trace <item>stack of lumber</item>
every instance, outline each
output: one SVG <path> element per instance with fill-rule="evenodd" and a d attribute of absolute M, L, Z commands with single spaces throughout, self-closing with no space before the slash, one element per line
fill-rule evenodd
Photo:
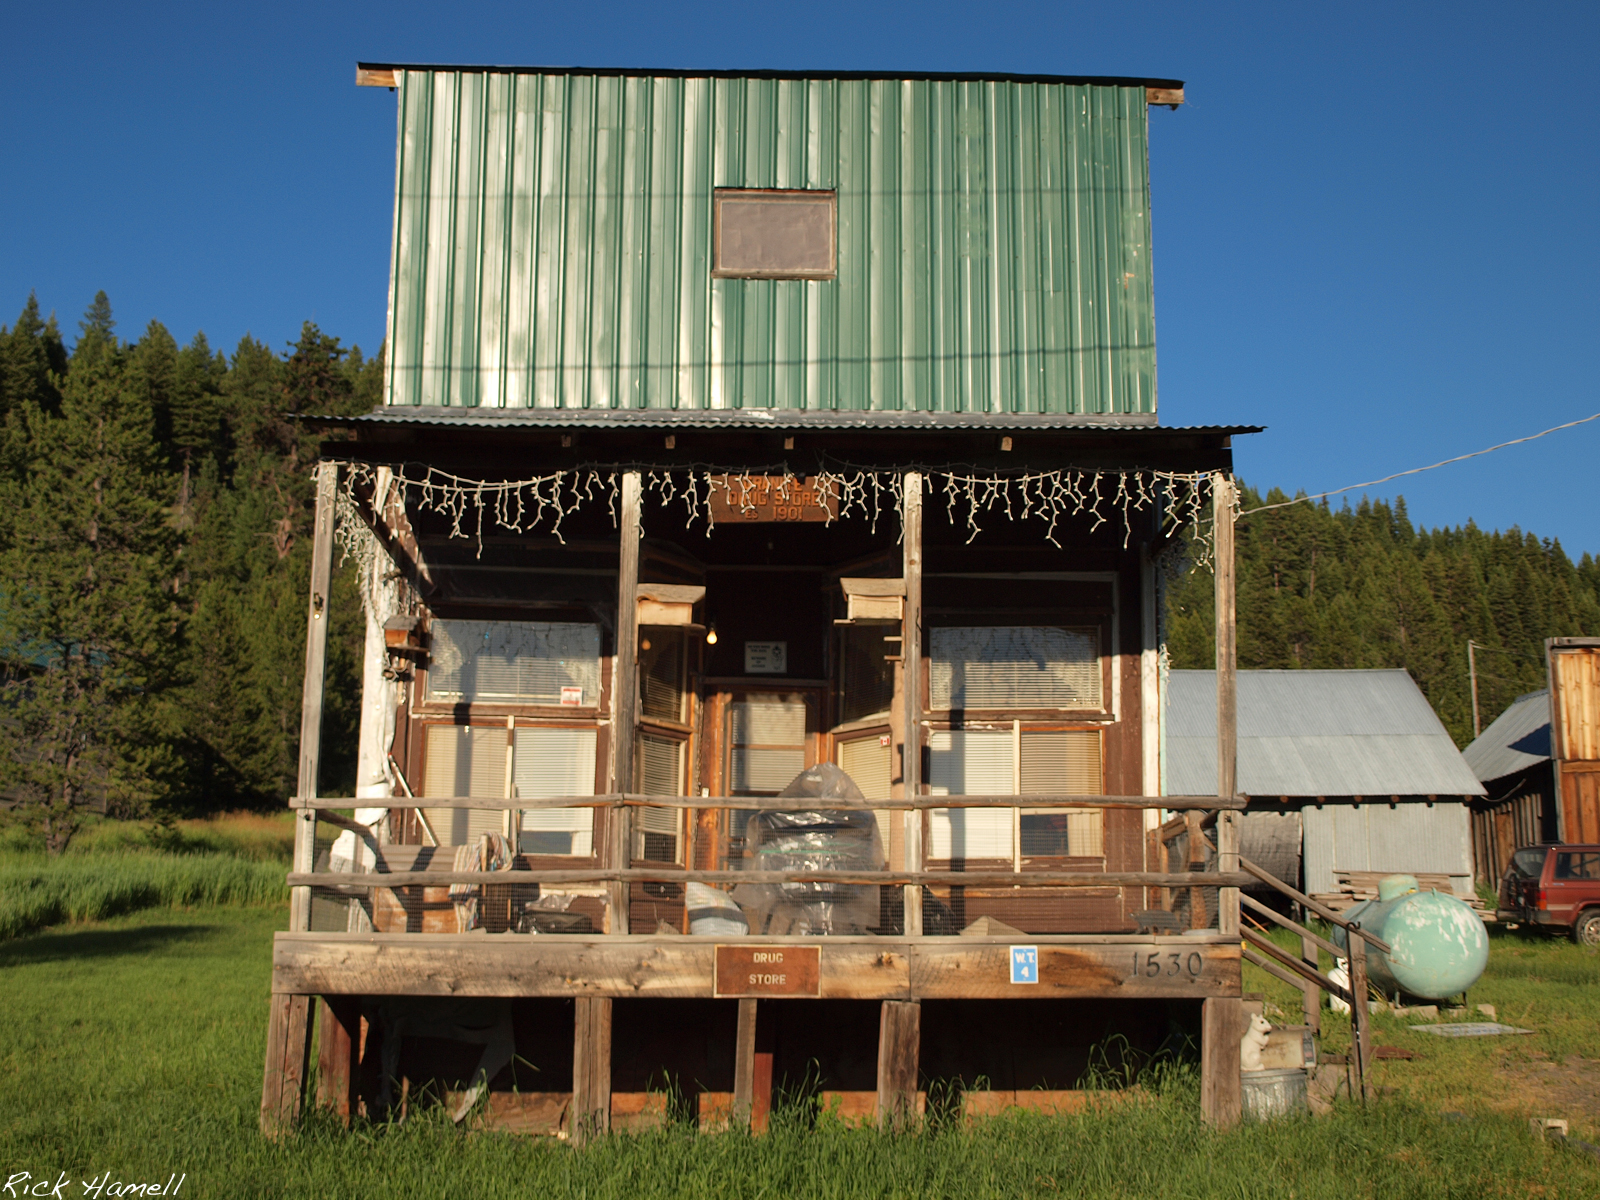
<path fill-rule="evenodd" d="M 1333 892 L 1314 894 L 1312 899 L 1340 913 L 1357 903 L 1378 898 L 1378 881 L 1395 872 L 1343 871 L 1334 873 L 1340 889 Z M 1454 895 L 1450 875 L 1434 873 L 1408 872 L 1414 875 L 1423 891 L 1434 890 Z M 1475 893 L 1469 898 L 1458 897 L 1486 921 L 1494 921 L 1495 915 Z"/>

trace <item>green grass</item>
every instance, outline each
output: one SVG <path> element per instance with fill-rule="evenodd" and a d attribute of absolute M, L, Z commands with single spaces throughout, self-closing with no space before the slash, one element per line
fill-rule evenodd
<path fill-rule="evenodd" d="M 256 1132 L 273 932 L 286 921 L 283 906 L 151 911 L 0 943 L 0 1072 L 0 1170 L 86 1179 L 109 1170 L 114 1178 L 165 1180 L 172 1171 L 189 1173 L 182 1196 L 433 1197 L 844 1197 L 1005 1196 L 1322 1198 L 1589 1197 L 1600 1195 L 1600 1165 L 1529 1138 L 1524 1116 L 1464 1097 L 1398 1093 L 1365 1109 L 1343 1104 L 1334 1114 L 1214 1133 L 1200 1124 L 1192 1074 L 1169 1080 L 1148 1098 L 1095 1117 L 1047 1118 L 1026 1114 L 940 1131 L 892 1137 L 824 1121 L 815 1129 L 780 1112 L 768 1136 L 706 1136 L 681 1128 L 607 1140 L 581 1152 L 551 1141 L 460 1131 L 433 1117 L 348 1132 L 316 1119 L 280 1145 Z M 1527 987 L 1574 962 L 1580 988 L 1584 963 L 1564 953 L 1509 959 L 1505 987 Z M 1444 1108 L 1467 1112 L 1466 1120 L 1446 1119 Z"/>
<path fill-rule="evenodd" d="M 48 858 L 16 820 L 0 829 L 0 942 L 58 924 L 99 920 L 147 909 L 273 904 L 286 897 L 285 875 L 292 846 L 292 818 L 287 815 L 232 814 L 204 821 L 185 821 L 170 825 L 96 820 L 57 859 Z"/>

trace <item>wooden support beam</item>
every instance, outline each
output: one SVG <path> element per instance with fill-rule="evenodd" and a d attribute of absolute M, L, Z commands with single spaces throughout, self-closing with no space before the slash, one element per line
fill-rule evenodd
<path fill-rule="evenodd" d="M 905 589 L 904 618 L 902 633 L 902 676 L 904 688 L 904 726 L 902 730 L 902 773 L 905 797 L 914 799 L 921 796 L 923 547 L 923 475 L 913 470 L 903 476 L 903 578 Z M 907 872 L 918 872 L 924 867 L 923 812 L 914 810 L 905 814 L 904 861 Z M 922 893 L 920 884 L 906 884 L 903 905 L 903 930 L 908 937 L 922 934 Z"/>
<path fill-rule="evenodd" d="M 1307 980 L 1300 980 L 1299 984 L 1303 994 L 1303 1011 L 1305 1023 L 1313 1035 L 1320 1036 L 1321 990 L 1317 985 Z M 1320 959 L 1317 945 L 1310 937 L 1302 936 L 1301 958 L 1303 963 L 1313 969 L 1320 969 Z"/>
<path fill-rule="evenodd" d="M 1242 1000 L 1236 997 L 1209 997 L 1202 1004 L 1201 1075 L 1201 1107 L 1203 1119 L 1212 1126 L 1223 1129 L 1233 1128 L 1242 1116 L 1242 1086 L 1240 1066 L 1240 1045 L 1245 1028 L 1245 1018 Z"/>
<path fill-rule="evenodd" d="M 1237 791 L 1237 644 L 1234 524 L 1236 487 L 1230 477 L 1220 472 L 1213 475 L 1214 542 L 1213 547 L 1216 639 L 1218 797 L 1233 797 Z M 1238 871 L 1239 831 L 1237 814 L 1220 811 L 1217 824 L 1217 870 L 1225 873 Z M 1238 888 L 1223 887 L 1218 892 L 1218 933 L 1236 937 L 1240 928 Z"/>
<path fill-rule="evenodd" d="M 738 1002 L 734 1078 L 734 1121 L 748 1125 L 752 1123 L 754 1103 L 756 1037 L 758 1010 L 758 999 L 742 999 Z"/>
<path fill-rule="evenodd" d="M 613 764 L 612 787 L 620 793 L 634 786 L 638 704 L 638 602 L 639 551 L 642 534 L 642 477 L 639 471 L 624 472 L 621 483 L 620 540 L 615 652 L 612 683 L 612 724 L 610 740 Z M 607 812 L 603 865 L 626 869 L 631 859 L 632 812 L 629 807 L 616 807 Z M 609 933 L 629 933 L 628 884 L 620 881 L 608 884 Z"/>
<path fill-rule="evenodd" d="M 1357 1073 L 1357 1084 L 1362 1101 L 1370 1098 L 1372 1046 L 1370 1023 L 1369 985 L 1366 961 L 1366 942 L 1353 934 L 1348 940 L 1350 951 L 1348 959 L 1352 1028 L 1353 1058 Z"/>
<path fill-rule="evenodd" d="M 693 881 L 713 885 L 781 885 L 810 883 L 857 886 L 934 886 L 976 889 L 1007 889 L 1019 895 L 1047 896 L 1056 889 L 1179 888 L 1237 887 L 1248 883 L 1250 876 L 1242 873 L 1190 872 L 1061 872 L 1043 871 L 1007 872 L 793 871 L 660 871 L 644 867 L 620 871 L 544 869 L 489 872 L 456 870 L 391 872 L 356 875 L 337 873 L 293 873 L 288 876 L 290 886 L 315 886 L 334 895 L 360 897 L 375 892 L 417 887 L 441 887 L 466 884 L 570 886 L 575 884 L 656 883 L 675 885 Z"/>
<path fill-rule="evenodd" d="M 361 1042 L 361 1021 L 359 1001 L 353 996 L 325 997 L 318 1002 L 317 1034 L 318 1050 L 317 1092 L 319 1106 L 329 1110 L 348 1128 L 356 1112 Z"/>
<path fill-rule="evenodd" d="M 915 1122 L 917 1114 L 917 1089 L 920 1059 L 920 1002 L 885 1001 L 881 1003 L 877 1072 L 877 1115 L 880 1128 L 887 1130 L 904 1130 Z"/>
<path fill-rule="evenodd" d="M 260 1121 L 262 1133 L 275 1139 L 290 1131 L 299 1119 L 309 1059 L 312 1008 L 309 995 L 273 992 L 269 1006 L 269 1020 Z"/>
<path fill-rule="evenodd" d="M 578 996 L 574 1003 L 574 1024 L 573 1095 L 569 1136 L 575 1146 L 609 1132 L 611 1092 L 612 1007 L 611 998 Z"/>
<path fill-rule="evenodd" d="M 1349 1001 L 1352 995 L 1319 971 L 1305 964 L 1261 934 L 1248 927 L 1241 929 L 1241 938 L 1258 952 L 1252 955 L 1251 961 L 1258 961 L 1261 955 L 1276 962 L 1281 969 L 1296 977 L 1296 982 L 1311 982 L 1341 999 Z"/>
<path fill-rule="evenodd" d="M 923 810 L 957 808 L 1087 808 L 1197 810 L 1243 810 L 1248 806 L 1249 797 L 1117 795 L 1044 793 L 1022 794 L 923 796 L 908 799 L 874 800 L 830 799 L 829 809 L 892 811 L 914 808 Z M 634 793 L 506 799 L 494 797 L 420 797 L 406 793 L 404 806 L 452 809 L 525 809 L 627 806 L 631 807 L 724 808 L 754 811 L 792 811 L 792 799 L 777 797 L 740 797 L 658 796 Z M 312 797 L 292 799 L 289 806 L 324 811 L 363 806 L 367 801 L 356 797 Z"/>

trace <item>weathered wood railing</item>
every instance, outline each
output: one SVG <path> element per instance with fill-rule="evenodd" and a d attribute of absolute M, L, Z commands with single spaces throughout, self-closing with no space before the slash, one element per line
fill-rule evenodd
<path fill-rule="evenodd" d="M 287 881 L 301 895 L 315 888 L 325 894 L 358 895 L 376 890 L 459 885 L 621 885 L 664 882 L 721 885 L 825 884 L 905 888 L 908 910 L 914 895 L 919 907 L 924 887 L 1027 889 L 1040 888 L 1215 888 L 1233 890 L 1249 884 L 1251 875 L 1238 871 L 1135 871 L 1012 869 L 929 870 L 925 869 L 688 869 L 675 863 L 623 863 L 597 855 L 593 865 L 568 865 L 481 871 L 447 869 L 389 870 L 361 873 L 296 869 Z M 1060 810 L 1160 808 L 1190 812 L 1238 811 L 1246 805 L 1245 797 L 1185 796 L 1154 797 L 1063 794 L 1019 795 L 943 795 L 877 800 L 856 800 L 779 797 L 662 796 L 631 793 L 534 798 L 405 796 L 388 798 L 304 797 L 291 802 L 301 813 L 368 837 L 373 829 L 336 811 L 359 806 L 401 809 L 463 809 L 517 811 L 584 808 L 609 810 L 627 822 L 629 811 L 637 808 L 764 811 L 851 811 L 909 813 L 956 809 Z M 626 932 L 626 922 L 615 919 L 615 901 L 607 899 L 613 913 L 607 924 L 613 932 Z"/>

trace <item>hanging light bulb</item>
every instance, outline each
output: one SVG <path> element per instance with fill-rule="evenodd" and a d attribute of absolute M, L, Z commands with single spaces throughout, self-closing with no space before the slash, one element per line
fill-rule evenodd
<path fill-rule="evenodd" d="M 715 624 L 713 622 L 709 627 L 705 636 L 705 640 L 708 645 L 713 645 L 717 644 L 718 636 Z"/>

